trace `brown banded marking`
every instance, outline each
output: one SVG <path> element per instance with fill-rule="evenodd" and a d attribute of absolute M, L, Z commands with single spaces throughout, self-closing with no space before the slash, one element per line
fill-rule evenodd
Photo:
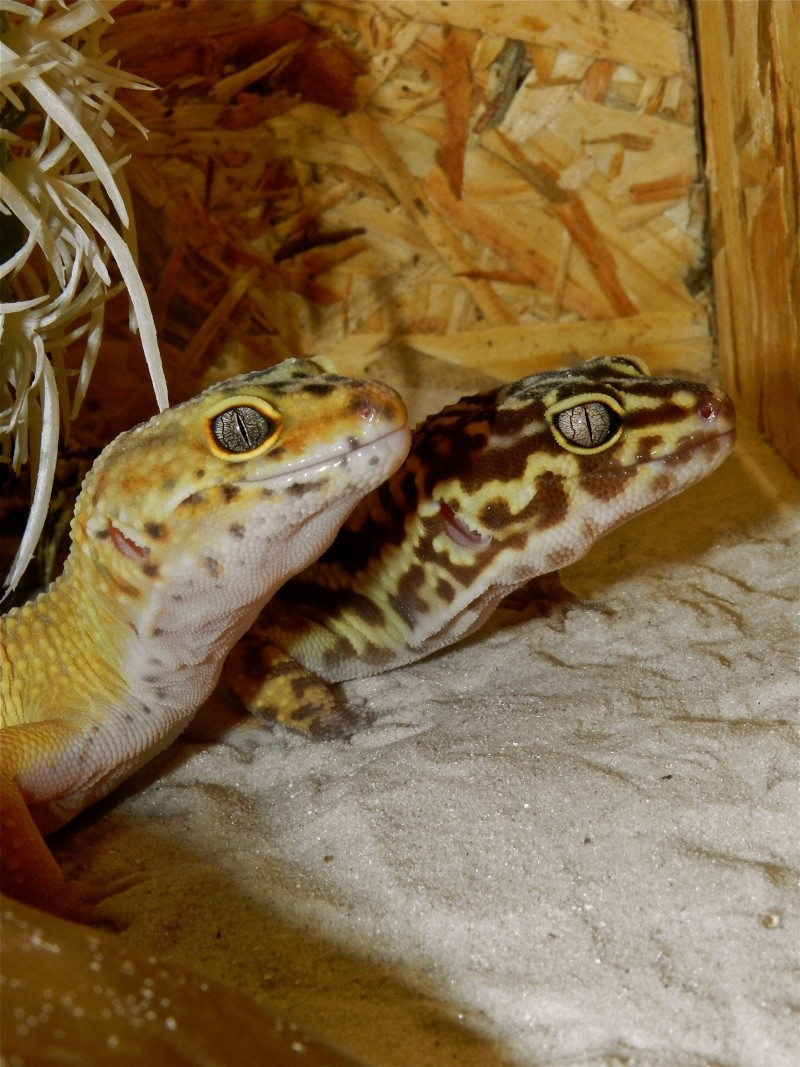
<path fill-rule="evenodd" d="M 153 540 L 163 540 L 167 535 L 167 528 L 164 523 L 156 522 L 150 522 L 144 525 L 145 531 Z"/>
<path fill-rule="evenodd" d="M 572 369 L 546 372 L 461 400 L 426 420 L 415 430 L 408 458 L 398 471 L 360 504 L 328 550 L 274 600 L 247 639 L 277 646 L 302 669 L 333 682 L 371 674 L 416 660 L 472 632 L 508 593 L 584 554 L 598 538 L 623 521 L 681 490 L 714 469 L 733 444 L 734 412 L 726 395 L 700 384 L 650 376 L 640 359 L 628 357 L 598 357 Z M 315 725 L 333 729 L 332 702 L 327 697 Z M 274 703 L 268 678 L 261 690 L 261 704 Z M 236 689 L 235 672 L 226 679 Z"/>

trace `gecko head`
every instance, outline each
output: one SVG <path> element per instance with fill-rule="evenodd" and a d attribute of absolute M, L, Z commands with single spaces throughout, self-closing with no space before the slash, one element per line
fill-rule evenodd
<path fill-rule="evenodd" d="M 265 602 L 277 586 L 308 563 L 326 547 L 358 500 L 395 469 L 405 456 L 409 441 L 404 404 L 393 390 L 379 383 L 342 378 L 313 361 L 289 360 L 277 366 L 219 383 L 196 397 L 163 412 L 114 440 L 98 458 L 84 485 L 73 522 L 73 556 L 89 559 L 119 602 L 144 604 L 163 621 L 170 603 L 175 605 L 174 618 L 215 616 L 232 618 Z"/>
<path fill-rule="evenodd" d="M 730 399 L 721 391 L 699 383 L 651 376 L 641 359 L 622 357 L 599 357 L 568 370 L 543 372 L 477 396 L 466 398 L 425 422 L 415 434 L 410 458 L 392 481 L 413 488 L 422 531 L 418 554 L 442 565 L 465 586 L 481 575 L 481 585 L 515 586 L 535 575 L 560 568 L 582 556 L 596 540 L 622 522 L 672 496 L 712 472 L 730 452 L 735 438 L 735 415 Z"/>

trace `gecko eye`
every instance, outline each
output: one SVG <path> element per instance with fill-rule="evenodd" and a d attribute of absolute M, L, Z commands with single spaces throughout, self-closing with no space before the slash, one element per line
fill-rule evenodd
<path fill-rule="evenodd" d="M 211 420 L 211 431 L 216 442 L 225 452 L 238 454 L 252 452 L 264 443 L 275 432 L 276 424 L 253 406 L 237 405 L 221 412 Z"/>
<path fill-rule="evenodd" d="M 558 414 L 555 421 L 558 428 L 564 437 L 574 445 L 584 448 L 594 448 L 604 443 L 611 436 L 613 422 L 610 408 L 598 402 L 589 402 L 566 410 Z"/>
<path fill-rule="evenodd" d="M 621 437 L 624 411 L 622 407 L 609 396 L 585 395 L 561 401 L 547 415 L 554 435 L 563 448 L 576 453 L 596 453 L 613 445 Z"/>
<path fill-rule="evenodd" d="M 206 413 L 205 429 L 208 443 L 212 449 L 220 458 L 233 462 L 245 462 L 272 449 L 281 434 L 282 420 L 280 411 L 261 397 L 246 393 L 229 395 L 213 398 L 210 408 Z"/>

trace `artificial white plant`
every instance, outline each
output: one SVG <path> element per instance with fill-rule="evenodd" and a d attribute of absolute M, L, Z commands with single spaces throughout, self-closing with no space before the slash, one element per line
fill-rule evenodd
<path fill-rule="evenodd" d="M 116 88 L 153 88 L 111 65 L 113 54 L 101 52 L 101 37 L 119 0 L 34 0 L 0 0 L 0 459 L 19 471 L 28 463 L 35 473 L 33 498 L 26 528 L 5 584 L 13 590 L 29 562 L 45 522 L 58 452 L 59 427 L 66 432 L 84 397 L 100 346 L 105 304 L 122 287 L 129 293 L 131 330 L 138 331 L 160 410 L 168 405 L 167 392 L 150 305 L 136 266 L 136 240 L 127 187 L 120 171 L 126 160 L 117 156 L 110 116 L 115 110 L 139 126 L 113 99 Z M 82 345 L 80 370 L 69 374 L 63 357 L 67 347 Z"/>

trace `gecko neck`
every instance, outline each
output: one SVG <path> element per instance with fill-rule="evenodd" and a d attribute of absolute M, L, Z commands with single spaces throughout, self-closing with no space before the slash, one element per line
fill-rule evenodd
<path fill-rule="evenodd" d="M 36 634 L 37 690 L 43 694 L 60 694 L 68 683 L 73 689 L 69 699 L 92 704 L 100 702 L 104 705 L 118 701 L 126 686 L 123 669 L 126 627 L 117 605 L 98 588 L 98 582 L 88 583 L 80 565 L 70 558 L 63 573 L 39 596 L 11 611 L 0 621 L 12 647 L 15 634 Z M 16 663 L 12 655 L 9 666 L 12 674 L 25 663 Z M 74 664 L 81 665 L 81 670 L 72 671 Z M 91 650 L 91 659 L 87 662 L 87 650 Z"/>
<path fill-rule="evenodd" d="M 535 566 L 527 566 L 518 574 L 512 566 L 502 572 L 502 581 L 493 580 L 492 556 L 502 549 L 500 545 L 490 545 L 476 553 L 457 548 L 452 559 L 442 556 L 435 559 L 429 549 L 432 538 L 441 536 L 438 520 L 417 515 L 408 518 L 401 542 L 384 546 L 380 559 L 369 559 L 372 533 L 369 523 L 360 531 L 348 530 L 348 552 L 351 559 L 365 559 L 365 564 L 354 571 L 340 559 L 323 558 L 282 589 L 269 613 L 268 639 L 329 683 L 369 675 L 410 663 L 472 632 L 490 615 L 507 594 L 527 582 L 537 571 Z M 408 545 L 412 542 L 416 547 L 410 558 L 416 563 L 409 565 Z"/>

